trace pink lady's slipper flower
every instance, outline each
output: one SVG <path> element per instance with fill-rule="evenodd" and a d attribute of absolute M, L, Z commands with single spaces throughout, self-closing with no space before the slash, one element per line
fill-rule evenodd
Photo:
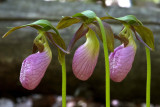
<path fill-rule="evenodd" d="M 77 78 L 81 80 L 85 80 L 89 79 L 89 78 L 92 74 L 97 63 L 97 61 L 99 53 L 100 46 L 99 45 L 99 41 L 96 36 L 96 33 L 100 38 L 102 41 L 102 38 L 99 25 L 95 22 L 88 25 L 84 24 L 82 24 L 80 28 L 77 31 L 73 37 L 69 45 L 67 50 L 70 51 L 73 47 L 77 40 L 84 36 L 86 36 L 86 42 L 77 49 L 74 55 L 72 65 L 72 69 L 74 74 Z M 107 43 L 109 43 L 108 47 L 112 52 L 112 48 L 114 51 L 114 38 L 113 33 L 111 28 L 107 23 L 103 22 L 104 28 L 105 26 L 107 40 L 110 41 Z"/>
<path fill-rule="evenodd" d="M 87 34 L 86 33 L 86 38 L 87 38 L 86 42 L 77 49 L 74 55 L 73 60 L 72 66 L 73 72 L 76 77 L 81 80 L 87 80 L 92 74 L 96 65 L 99 53 L 99 42 L 95 34 L 95 32 L 90 29 L 89 30 Z"/>
<path fill-rule="evenodd" d="M 32 90 L 36 88 L 40 82 L 44 75 L 46 71 L 46 70 L 50 63 L 52 58 L 52 54 L 50 49 L 47 43 L 44 43 L 44 48 L 42 52 L 38 51 L 37 53 L 32 54 L 25 59 L 22 64 L 21 68 L 20 77 L 20 81 L 23 87 L 29 90 Z"/>
<path fill-rule="evenodd" d="M 99 19 L 94 12 L 90 10 L 87 10 L 80 13 L 77 13 L 70 17 L 67 16 L 62 18 L 59 22 L 57 26 L 58 29 L 62 29 L 70 26 L 77 23 L 82 22 L 82 23 L 79 29 L 77 30 L 68 46 L 67 51 L 70 52 L 77 40 L 79 40 L 81 37 L 86 36 L 86 42 L 77 49 L 74 55 L 72 65 L 72 69 L 74 74 L 78 79 L 83 80 L 87 80 L 92 74 L 96 65 L 99 53 L 99 42 L 96 36 L 96 35 L 100 37 L 99 38 L 103 43 L 102 34 L 103 33 L 105 34 L 107 41 L 107 46 L 110 51 L 114 51 L 114 35 L 111 28 L 109 24 L 105 22 L 99 23 Z M 105 32 L 105 33 L 102 31 L 101 33 L 101 25 L 103 25 Z"/>
<path fill-rule="evenodd" d="M 113 81 L 117 82 L 121 82 L 127 75 L 130 70 L 131 70 L 132 64 L 133 63 L 136 51 L 136 45 L 134 41 L 134 40 L 131 39 L 133 38 L 130 38 L 129 43 L 125 48 L 123 43 L 122 45 L 121 45 L 117 47 L 114 51 L 114 52 L 111 53 L 109 57 L 110 69 L 110 77 Z"/>
<path fill-rule="evenodd" d="M 46 20 L 40 19 L 42 20 L 38 20 L 32 23 L 20 26 L 14 27 L 7 32 L 3 35 L 3 38 L 7 36 L 12 32 L 18 29 L 23 28 L 28 26 L 36 29 L 37 31 L 38 29 L 38 34 L 34 41 L 33 49 L 33 53 L 35 54 L 32 54 L 25 59 L 22 64 L 20 74 L 20 81 L 23 87 L 29 90 L 32 90 L 36 88 L 42 79 L 51 61 L 52 57 L 52 53 L 48 44 L 48 39 L 58 50 L 58 59 L 60 63 L 62 63 L 65 55 L 65 53 L 69 53 L 65 50 L 65 44 L 58 31 L 52 25 L 48 20 Z M 54 33 L 48 30 L 53 30 L 56 32 Z"/>

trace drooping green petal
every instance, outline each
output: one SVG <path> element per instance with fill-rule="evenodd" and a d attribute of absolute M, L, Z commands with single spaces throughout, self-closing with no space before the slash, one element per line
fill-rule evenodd
<path fill-rule="evenodd" d="M 48 38 L 52 44 L 56 46 L 58 50 L 58 59 L 60 63 L 61 64 L 62 64 L 65 56 L 65 53 L 69 54 L 67 53 L 70 53 L 65 50 L 66 48 L 65 43 L 61 37 L 55 33 L 51 32 L 46 32 L 45 34 Z"/>
<path fill-rule="evenodd" d="M 95 19 L 96 15 L 93 11 L 89 10 L 85 10 L 87 11 L 82 11 L 84 12 L 74 14 L 72 17 L 76 17 L 80 18 L 83 22 L 88 23 L 92 23 Z"/>
<path fill-rule="evenodd" d="M 131 28 L 134 33 L 137 40 L 139 41 L 145 46 L 151 50 L 154 50 L 148 46 L 139 35 L 138 35 L 133 26 L 131 27 L 133 28 Z"/>
<path fill-rule="evenodd" d="M 117 20 L 128 23 L 130 25 L 136 24 L 141 25 L 143 24 L 133 15 L 125 15 L 127 16 L 116 18 L 115 19 Z"/>
<path fill-rule="evenodd" d="M 76 18 L 77 17 L 73 17 L 65 16 L 67 17 L 63 17 L 59 22 L 56 28 L 58 29 L 62 29 L 70 26 L 79 22 L 80 22 L 80 19 Z"/>
<path fill-rule="evenodd" d="M 88 28 L 85 24 L 82 24 L 81 26 L 77 31 L 70 42 L 68 47 L 67 50 L 69 52 L 70 52 L 74 45 L 76 41 L 82 37 L 87 33 L 89 29 Z"/>
<path fill-rule="evenodd" d="M 86 23 L 90 23 L 94 21 L 96 16 L 96 15 L 93 11 L 89 10 L 85 10 L 87 11 L 82 11 L 84 12 L 74 14 L 72 17 L 67 16 L 61 19 L 58 24 L 57 27 L 57 29 L 62 29 L 68 27 L 81 21 L 81 20 Z"/>
<path fill-rule="evenodd" d="M 144 26 L 137 26 L 135 25 L 133 26 L 136 31 L 137 33 L 138 31 L 138 33 L 146 44 L 153 50 L 154 50 L 154 41 L 153 32 L 151 30 Z"/>
<path fill-rule="evenodd" d="M 141 21 L 140 21 L 133 15 L 127 15 L 125 16 L 116 18 L 111 16 L 109 16 L 101 17 L 101 20 L 109 19 L 113 19 L 119 21 L 124 24 L 135 25 L 142 25 Z"/>
<path fill-rule="evenodd" d="M 1 37 L 4 38 L 6 37 L 14 31 L 21 28 L 28 26 L 29 25 L 23 25 L 21 26 L 13 27 Z M 40 29 L 42 28 L 38 26 L 34 26 L 38 29 Z"/>
<path fill-rule="evenodd" d="M 108 49 L 113 52 L 114 50 L 114 35 L 110 26 L 110 25 L 105 22 L 103 22 L 104 27 L 106 32 L 105 35 L 106 33 L 107 43 Z M 97 22 L 93 22 L 95 23 L 92 23 L 88 25 L 91 29 L 95 31 L 102 41 L 102 36 L 100 28 L 98 23 Z"/>
<path fill-rule="evenodd" d="M 86 33 L 86 38 L 87 38 L 86 42 L 77 49 L 74 55 L 73 60 L 72 66 L 73 72 L 76 77 L 81 80 L 87 80 L 92 74 L 96 65 L 99 53 L 99 42 L 95 34 L 95 32 L 90 29 L 89 30 L 87 34 Z"/>
<path fill-rule="evenodd" d="M 48 30 L 53 29 L 51 28 L 56 29 L 52 26 L 51 22 L 47 21 L 49 20 L 40 19 L 42 20 L 38 20 L 30 24 L 28 24 L 28 26 L 37 25 L 41 26 L 42 28 L 43 26 L 43 30 L 47 31 Z"/>
<path fill-rule="evenodd" d="M 96 17 L 96 15 L 93 11 L 89 10 L 87 10 L 80 13 L 76 13 L 75 15 L 72 16 L 75 17 L 80 17 L 84 16 L 88 18 L 92 19 Z"/>
<path fill-rule="evenodd" d="M 9 31 L 4 34 L 2 38 L 6 37 L 7 36 L 14 31 L 21 28 L 28 27 L 26 26 L 32 27 L 38 30 L 42 30 L 46 31 L 52 29 L 57 33 L 59 32 L 52 26 L 52 24 L 47 20 L 40 19 L 42 20 L 39 20 L 29 24 L 19 26 L 11 28 Z"/>

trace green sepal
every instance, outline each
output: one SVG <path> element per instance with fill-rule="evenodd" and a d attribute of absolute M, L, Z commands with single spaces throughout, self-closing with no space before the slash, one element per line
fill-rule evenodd
<path fill-rule="evenodd" d="M 46 31 L 52 29 L 57 33 L 59 32 L 52 26 L 52 25 L 48 20 L 44 20 L 43 19 L 36 21 L 32 23 L 28 24 L 15 27 L 12 27 L 9 31 L 4 34 L 2 38 L 6 37 L 7 36 L 14 31 L 18 29 L 23 28 L 28 26 L 34 28 L 38 30 L 41 30 Z"/>
<path fill-rule="evenodd" d="M 65 17 L 64 17 L 61 19 L 56 27 L 58 29 L 62 29 L 70 26 L 79 22 L 80 22 L 80 19 L 79 19 L 75 17 L 71 17 L 67 16 Z"/>
<path fill-rule="evenodd" d="M 51 29 L 55 29 L 52 25 L 48 20 L 40 19 L 42 20 L 38 20 L 30 24 L 27 25 L 38 25 L 44 28 L 42 29 L 45 31 L 47 31 Z"/>
<path fill-rule="evenodd" d="M 34 25 L 23 25 L 21 26 L 13 27 L 1 37 L 4 38 L 6 37 L 14 31 L 18 29 L 23 28 L 29 26 L 33 27 L 37 29 L 41 29 L 41 27 Z"/>
<path fill-rule="evenodd" d="M 147 27 L 138 25 L 135 25 L 133 26 L 135 30 L 141 37 L 144 42 L 153 50 L 154 50 L 154 41 L 153 32 L 149 29 Z"/>
<path fill-rule="evenodd" d="M 144 25 L 140 22 L 142 21 L 140 21 L 133 15 L 125 15 L 127 16 L 116 18 L 111 16 L 101 17 L 101 20 L 109 19 L 113 19 L 119 21 L 124 24 L 135 25 Z"/>
<path fill-rule="evenodd" d="M 58 34 L 59 36 L 59 33 L 57 29 L 53 26 L 52 26 L 51 22 L 47 20 L 42 19 L 37 21 L 36 21 L 30 24 L 27 25 L 38 25 L 44 28 L 41 29 L 44 31 L 46 31 L 51 30 L 51 29 L 55 31 L 57 35 Z"/>
<path fill-rule="evenodd" d="M 116 18 L 115 19 L 123 22 L 124 23 L 128 23 L 130 25 L 136 24 L 141 25 L 143 24 L 133 15 L 127 15 L 127 16 Z"/>
<path fill-rule="evenodd" d="M 87 11 L 82 11 L 84 12 L 74 14 L 72 17 L 78 17 L 83 21 L 86 23 L 90 23 L 94 21 L 96 17 L 96 15 L 93 11 L 89 10 L 85 10 Z"/>
<path fill-rule="evenodd" d="M 107 46 L 109 50 L 113 52 L 114 50 L 114 35 L 112 30 L 110 26 L 110 25 L 105 22 L 102 22 L 106 33 L 104 34 L 106 34 L 107 42 Z M 101 31 L 98 23 L 97 22 L 93 22 L 95 23 L 92 23 L 88 25 L 92 30 L 96 32 L 96 33 L 99 37 L 102 42 L 103 42 L 102 37 Z"/>
<path fill-rule="evenodd" d="M 70 52 L 65 51 L 66 49 L 65 43 L 61 37 L 55 33 L 51 32 L 46 32 L 46 35 L 52 44 L 56 46 L 58 50 L 58 59 L 60 63 L 61 64 L 62 64 L 64 60 L 65 54 L 66 52 L 68 54 Z"/>

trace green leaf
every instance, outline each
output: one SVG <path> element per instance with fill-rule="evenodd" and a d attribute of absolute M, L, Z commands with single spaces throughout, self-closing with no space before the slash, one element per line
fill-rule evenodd
<path fill-rule="evenodd" d="M 154 50 L 154 41 L 153 32 L 149 29 L 146 27 L 138 25 L 140 26 L 136 25 L 135 25 L 133 26 L 136 31 L 141 37 L 146 44 L 153 50 Z"/>
<path fill-rule="evenodd" d="M 54 30 L 59 36 L 59 33 L 57 29 L 53 26 L 52 26 L 51 22 L 47 20 L 42 19 L 40 20 L 39 20 L 30 24 L 27 24 L 32 26 L 33 25 L 38 25 L 44 28 L 42 29 L 46 31 L 53 29 L 51 30 Z"/>
<path fill-rule="evenodd" d="M 16 30 L 27 26 L 16 26 L 18 27 L 14 27 L 12 28 L 1 37 L 4 38 L 6 37 L 11 33 Z"/>
<path fill-rule="evenodd" d="M 115 19 L 120 21 L 125 22 L 131 25 L 135 24 L 142 25 L 142 23 L 133 15 L 127 15 L 127 16 L 116 18 Z"/>
<path fill-rule="evenodd" d="M 109 50 L 113 52 L 114 50 L 114 35 L 110 26 L 110 25 L 105 22 L 103 22 L 103 26 L 104 26 L 106 32 L 107 44 Z M 96 33 L 100 38 L 102 41 L 102 36 L 100 28 L 98 23 L 96 21 L 95 23 L 91 23 L 93 24 L 88 25 L 92 30 L 96 32 Z"/>
<path fill-rule="evenodd" d="M 77 13 L 72 16 L 73 17 L 83 17 L 85 16 L 81 13 Z"/>
<path fill-rule="evenodd" d="M 56 28 L 58 29 L 62 29 L 70 26 L 79 22 L 80 22 L 80 20 L 74 17 L 67 17 L 69 16 L 62 18 L 59 22 Z"/>
<path fill-rule="evenodd" d="M 88 18 L 92 18 L 92 19 L 96 17 L 96 15 L 93 11 L 89 10 L 87 10 L 80 13 Z"/>
<path fill-rule="evenodd" d="M 55 33 L 51 32 L 46 32 L 46 35 L 52 44 L 56 46 L 58 50 L 58 59 L 60 63 L 61 64 L 62 64 L 64 60 L 65 54 L 66 52 L 67 54 L 70 53 L 65 50 L 66 48 L 65 43 L 61 37 Z"/>
<path fill-rule="evenodd" d="M 101 17 L 101 20 L 109 19 L 113 19 L 119 21 L 124 24 L 135 25 L 133 24 L 142 25 L 141 21 L 140 21 L 133 15 L 127 15 L 127 16 L 116 18 L 111 16 Z"/>
<path fill-rule="evenodd" d="M 78 13 L 72 16 L 73 17 L 83 17 L 84 16 L 90 19 L 92 19 L 96 17 L 96 15 L 93 11 L 89 10 L 85 10 L 87 11 L 84 11 L 80 13 Z"/>
<path fill-rule="evenodd" d="M 89 23 L 93 22 L 95 20 L 96 16 L 96 15 L 93 11 L 89 10 L 87 10 L 80 13 L 77 13 L 71 17 L 77 17 L 81 18 L 84 22 Z"/>
<path fill-rule="evenodd" d="M 23 28 L 29 26 L 34 28 L 38 30 L 45 30 L 46 31 L 52 29 L 58 34 L 58 32 L 52 25 L 48 20 L 45 20 L 41 19 L 41 20 L 36 21 L 32 23 L 28 24 L 15 27 L 12 27 L 9 31 L 4 34 L 2 38 L 3 38 L 7 36 L 14 31 L 18 29 Z"/>
<path fill-rule="evenodd" d="M 53 27 L 51 23 L 47 20 L 42 19 L 37 21 L 36 21 L 30 24 L 27 25 L 38 25 L 42 27 L 43 27 L 43 29 L 47 31 L 48 30 L 52 29 Z"/>

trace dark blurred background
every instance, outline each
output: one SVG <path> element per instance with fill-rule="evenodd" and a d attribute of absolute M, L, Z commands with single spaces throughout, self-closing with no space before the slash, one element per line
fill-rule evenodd
<path fill-rule="evenodd" d="M 120 17 L 126 15 L 132 14 L 142 21 L 143 24 L 152 30 L 154 34 L 155 44 L 155 51 L 151 52 L 152 62 L 152 72 L 151 95 L 151 102 L 153 107 L 160 107 L 160 61 L 160 15 L 160 0 L 0 0 L 0 36 L 2 37 L 3 34 L 9 30 L 7 27 L 12 27 L 30 23 L 39 19 L 46 19 L 51 21 L 54 26 L 56 26 L 59 20 L 64 16 L 70 16 L 78 12 L 81 12 L 85 10 L 91 10 L 95 12 L 98 16 L 106 16 L 107 11 L 111 16 Z M 8 37 L 4 39 L 0 38 L 0 107 L 38 107 L 42 106 L 47 107 L 61 107 L 61 67 L 57 59 L 57 51 L 55 47 L 50 45 L 52 49 L 53 57 L 52 62 L 49 67 L 44 77 L 39 85 L 35 90 L 31 91 L 24 89 L 21 85 L 19 81 L 19 76 L 20 72 L 21 64 L 24 59 L 25 58 L 32 53 L 32 47 L 33 41 L 36 36 L 36 31 L 31 28 L 24 28 L 14 32 Z M 76 78 L 75 77 L 72 72 L 72 58 L 74 54 L 75 49 L 79 46 L 84 43 L 85 39 L 84 37 L 83 39 L 79 40 L 72 51 L 72 53 L 66 56 L 67 68 L 67 99 L 68 103 L 67 107 L 75 107 L 76 104 L 79 107 L 104 107 L 105 103 L 105 70 L 104 63 L 103 50 L 102 45 L 99 57 L 98 62 L 93 74 L 89 80 L 85 81 L 81 81 Z M 111 103 L 113 107 L 145 107 L 145 103 L 146 73 L 146 67 L 145 50 L 143 45 L 136 40 L 137 44 L 137 48 L 138 47 L 132 69 L 129 73 L 125 80 L 120 83 L 116 83 L 111 80 Z M 78 28 L 81 24 L 77 24 L 70 27 L 59 31 L 65 41 L 67 45 Z M 111 26 L 114 32 L 118 34 L 123 26 L 119 23 L 110 20 L 106 22 L 108 22 Z M 116 41 L 114 46 L 118 46 L 121 42 Z"/>

